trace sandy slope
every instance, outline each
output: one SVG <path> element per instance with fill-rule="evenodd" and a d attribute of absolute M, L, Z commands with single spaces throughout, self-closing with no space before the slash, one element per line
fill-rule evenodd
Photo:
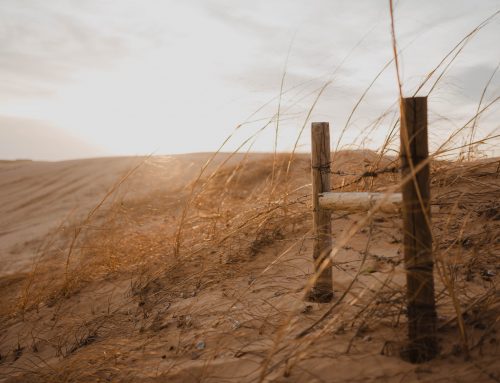
<path fill-rule="evenodd" d="M 55 162 L 38 162 L 24 161 L 4 162 L 0 163 L 0 198 L 2 202 L 0 209 L 2 220 L 0 228 L 0 252 L 2 256 L 2 268 L 0 272 L 4 274 L 20 270 L 27 267 L 30 260 L 51 229 L 57 227 L 65 218 L 69 218 L 72 213 L 79 215 L 88 211 L 106 191 L 136 160 L 128 159 L 103 159 L 99 160 Z"/>
<path fill-rule="evenodd" d="M 179 256 L 175 257 L 176 230 L 191 189 L 185 186 L 196 177 L 208 154 L 182 156 L 149 158 L 119 189 L 92 220 L 86 223 L 72 253 L 68 252 L 75 227 L 125 173 L 143 159 L 115 158 L 50 163 L 8 162 L 0 163 L 1 238 L 2 276 L 0 280 L 0 381 L 129 381 L 158 382 L 209 381 L 358 382 L 443 381 L 494 381 L 500 378 L 497 337 L 499 310 L 496 290 L 500 221 L 498 159 L 468 164 L 436 164 L 433 179 L 434 202 L 441 212 L 433 217 L 436 252 L 446 258 L 447 270 L 456 276 L 456 295 L 466 311 L 464 317 L 471 357 L 465 361 L 451 297 L 436 273 L 441 353 L 436 360 L 417 366 L 401 360 L 398 351 L 405 338 L 404 271 L 401 261 L 401 222 L 397 215 L 378 214 L 369 226 L 362 226 L 336 254 L 334 271 L 335 309 L 304 338 L 296 335 L 316 321 L 331 306 L 304 302 L 303 289 L 312 273 L 309 192 L 309 162 L 307 156 L 298 156 L 287 179 L 284 175 L 288 156 L 280 156 L 274 176 L 272 155 L 237 156 L 212 178 L 203 177 L 186 214 Z M 334 170 L 358 174 L 371 167 L 387 167 L 392 159 L 379 160 L 373 153 L 341 153 L 335 157 Z M 349 185 L 346 190 L 383 190 L 398 179 L 396 174 L 388 174 Z M 340 243 L 349 229 L 364 217 L 359 215 L 334 214 L 334 242 Z M 38 248 L 46 250 L 34 273 L 30 274 L 33 257 Z M 356 176 L 333 176 L 333 186 L 347 185 Z M 55 239 L 53 247 L 39 247 L 50 237 Z M 348 289 L 359 268 L 360 278 Z M 53 233 L 62 220 L 62 230 Z"/>
<path fill-rule="evenodd" d="M 28 267 L 49 233 L 65 222 L 75 221 L 84 216 L 105 196 L 107 192 L 131 170 L 139 166 L 130 181 L 120 191 L 133 190 L 127 198 L 137 198 L 144 194 L 152 193 L 160 189 L 171 192 L 183 187 L 198 175 L 200 168 L 210 156 L 209 154 L 188 154 L 173 156 L 158 156 L 148 159 L 136 157 L 122 158 L 104 158 L 55 162 L 11 161 L 0 161 L 0 214 L 2 218 L 0 224 L 0 254 L 1 258 L 0 275 L 24 270 Z M 224 159 L 225 154 L 217 158 L 210 170 Z"/>

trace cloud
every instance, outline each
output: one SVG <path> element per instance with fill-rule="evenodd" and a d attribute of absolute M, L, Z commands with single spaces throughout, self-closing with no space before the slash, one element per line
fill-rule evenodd
<path fill-rule="evenodd" d="M 129 40 L 125 34 L 106 25 L 92 22 L 91 17 L 96 13 L 78 13 L 76 9 L 66 9 L 58 2 L 20 1 L 14 5 L 5 2 L 0 5 L 0 22 L 1 26 L 0 41 L 0 82 L 9 84 L 7 88 L 2 87 L 0 97 L 27 97 L 51 94 L 59 84 L 67 82 L 79 71 L 95 68 L 99 69 L 109 67 L 115 61 L 128 54 L 129 48 Z"/>
<path fill-rule="evenodd" d="M 335 81 L 320 100 L 312 117 L 331 120 L 341 125 L 360 96 L 381 69 L 392 57 L 387 4 L 371 0 L 253 0 L 192 0 L 188 1 L 124 0 L 113 2 L 98 0 L 80 0 L 76 2 L 61 0 L 18 0 L 0 2 L 0 114 L 45 120 L 51 126 L 57 126 L 120 154 L 154 150 L 160 142 L 168 142 L 164 150 L 178 152 L 209 149 L 234 126 L 265 103 L 278 95 L 288 50 L 291 45 L 285 80 L 285 90 L 293 88 L 283 99 L 282 107 L 286 108 L 307 94 L 291 111 L 306 113 L 314 97 L 311 92 L 319 87 L 336 71 Z M 409 94 L 422 79 L 460 39 L 496 8 L 494 0 L 476 2 L 451 0 L 414 2 L 403 0 L 396 3 L 396 24 L 401 63 L 405 94 Z M 499 23 L 497 19 L 470 42 L 436 90 L 436 96 L 446 96 L 447 104 L 442 103 L 438 113 L 448 115 L 455 105 L 467 102 L 462 94 L 478 97 L 478 84 L 487 81 L 482 74 L 491 71 L 498 58 L 494 49 Z M 394 66 L 390 65 L 369 92 L 353 119 L 353 129 L 362 129 L 364 123 L 377 117 L 398 98 Z M 171 133 L 166 130 L 182 125 L 187 118 L 206 136 L 196 143 L 179 132 Z M 275 101 L 254 118 L 271 116 L 278 106 Z M 288 127 L 301 126 L 302 121 L 289 120 Z"/>
<path fill-rule="evenodd" d="M 459 85 L 460 90 L 459 94 L 466 100 L 477 103 L 478 102 L 487 83 L 495 70 L 495 65 L 482 64 L 477 66 L 472 67 L 468 66 L 461 68 L 453 73 L 453 77 L 452 81 L 455 80 Z M 498 89 L 500 88 L 500 74 L 498 69 L 488 88 L 486 95 L 486 100 L 490 99 L 492 94 L 498 93 Z"/>

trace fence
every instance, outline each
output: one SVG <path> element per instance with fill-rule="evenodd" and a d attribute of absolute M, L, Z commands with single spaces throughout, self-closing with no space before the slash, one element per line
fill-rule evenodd
<path fill-rule="evenodd" d="M 409 341 L 405 351 L 410 361 L 419 362 L 429 360 L 436 356 L 438 349 L 436 337 L 436 315 L 434 291 L 430 199 L 427 118 L 427 97 L 422 97 L 402 98 L 400 108 L 400 129 L 401 193 L 341 193 L 331 192 L 330 181 L 331 173 L 329 125 L 327 122 L 312 123 L 312 157 L 313 221 L 314 239 L 313 256 L 317 277 L 308 297 L 313 302 L 330 302 L 333 296 L 332 275 L 330 255 L 332 248 L 332 227 L 331 210 L 367 211 L 375 207 L 384 212 L 402 212 L 404 235 L 404 256 L 407 284 L 407 304 Z"/>

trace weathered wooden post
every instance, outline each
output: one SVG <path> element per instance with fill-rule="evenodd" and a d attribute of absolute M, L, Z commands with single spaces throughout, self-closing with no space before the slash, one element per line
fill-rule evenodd
<path fill-rule="evenodd" d="M 320 208 L 319 200 L 319 193 L 330 191 L 330 179 L 331 175 L 330 166 L 330 147 L 329 122 L 313 122 L 311 127 L 312 163 L 312 189 L 313 223 L 314 240 L 313 255 L 316 273 L 319 273 L 315 282 L 308 295 L 308 300 L 315 302 L 330 302 L 333 296 L 331 263 L 329 260 L 326 267 L 320 265 L 329 257 L 332 249 L 331 216 L 330 210 Z"/>
<path fill-rule="evenodd" d="M 401 129 L 400 133 L 401 145 L 400 155 L 401 163 L 401 170 L 403 179 L 409 178 L 402 186 L 403 204 L 404 256 L 407 279 L 407 298 L 409 345 L 407 351 L 409 360 L 414 363 L 426 361 L 435 357 L 439 351 L 436 336 L 436 313 L 434 292 L 432 242 L 430 208 L 430 195 L 429 178 L 430 168 L 428 160 L 427 103 L 427 97 L 402 98 L 400 107 L 401 119 Z"/>

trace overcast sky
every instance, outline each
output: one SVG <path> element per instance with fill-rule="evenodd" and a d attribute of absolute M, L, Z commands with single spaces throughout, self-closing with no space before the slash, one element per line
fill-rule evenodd
<path fill-rule="evenodd" d="M 333 80 L 319 100 L 310 120 L 330 120 L 334 142 L 338 140 L 349 114 L 359 97 L 392 55 L 388 0 L 115 0 L 0 0 L 0 158 L 64 159 L 106 155 L 164 154 L 215 150 L 234 129 L 249 118 L 253 122 L 242 126 L 226 148 L 232 150 L 258 130 L 277 112 L 282 78 L 284 85 L 281 99 L 278 150 L 290 150 L 320 87 L 329 79 Z M 499 0 L 401 0 L 396 2 L 395 21 L 401 63 L 404 95 L 410 96 L 429 71 L 472 29 L 500 8 Z M 484 87 L 500 61 L 500 16 L 497 16 L 471 39 L 429 97 L 432 144 L 436 147 L 452 131 L 468 120 L 475 112 Z M 351 120 L 340 146 L 376 148 L 384 138 L 394 117 L 397 88 L 394 66 L 390 65 L 377 81 Z M 478 138 L 498 132 L 499 108 L 495 105 L 480 118 Z M 276 123 L 272 122 L 269 127 L 248 143 L 255 150 L 273 150 Z M 484 105 L 499 95 L 500 76 L 497 72 L 483 100 Z M 308 129 L 299 143 L 302 150 L 308 150 Z M 372 122 L 392 107 L 392 111 L 374 127 Z"/>

